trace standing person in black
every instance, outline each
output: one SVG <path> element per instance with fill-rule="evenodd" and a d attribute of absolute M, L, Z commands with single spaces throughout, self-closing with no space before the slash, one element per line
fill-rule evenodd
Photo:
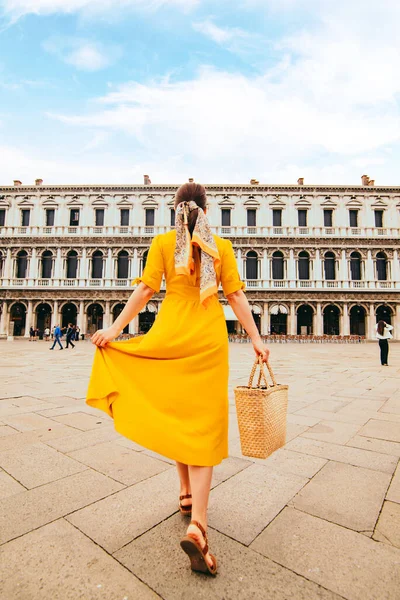
<path fill-rule="evenodd" d="M 380 320 L 376 326 L 376 336 L 379 341 L 380 350 L 380 354 L 381 364 L 384 366 L 388 366 L 388 362 L 389 346 L 388 340 L 392 338 L 391 329 L 392 331 L 394 327 L 382 320 Z"/>
<path fill-rule="evenodd" d="M 74 339 L 75 331 L 73 325 L 70 323 L 69 323 L 67 328 L 66 335 L 66 348 L 68 348 L 70 344 L 71 345 L 73 349 L 75 346 L 72 341 L 73 337 Z"/>

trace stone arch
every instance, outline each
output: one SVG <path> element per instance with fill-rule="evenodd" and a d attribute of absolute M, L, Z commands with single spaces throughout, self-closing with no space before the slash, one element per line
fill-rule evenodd
<path fill-rule="evenodd" d="M 25 302 L 20 300 L 13 302 L 10 306 L 9 311 L 9 315 L 10 323 L 13 322 L 13 335 L 17 337 L 21 337 L 25 335 L 26 323 L 27 310 L 27 306 Z"/>

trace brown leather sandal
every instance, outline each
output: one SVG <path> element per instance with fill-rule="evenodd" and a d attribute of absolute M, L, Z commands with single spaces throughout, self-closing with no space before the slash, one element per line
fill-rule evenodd
<path fill-rule="evenodd" d="M 186 516 L 190 516 L 192 511 L 192 505 L 182 505 L 182 500 L 190 498 L 192 498 L 192 494 L 186 494 L 188 495 L 183 495 L 179 496 L 179 509 L 181 513 L 182 514 Z"/>
<path fill-rule="evenodd" d="M 203 549 L 196 540 L 189 533 L 181 540 L 180 544 L 185 553 L 189 556 L 192 570 L 210 574 L 215 576 L 217 572 L 217 560 L 215 556 L 210 553 L 211 558 L 213 562 L 213 566 L 211 568 L 205 558 L 208 552 L 208 538 L 206 532 L 199 521 L 191 520 L 191 524 L 195 525 L 201 532 L 205 541 L 205 545 Z"/>

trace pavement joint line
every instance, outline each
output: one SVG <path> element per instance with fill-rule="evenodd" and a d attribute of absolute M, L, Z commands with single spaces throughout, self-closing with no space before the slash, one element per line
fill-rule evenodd
<path fill-rule="evenodd" d="M 28 488 L 20 481 L 13 475 L 6 470 L 6 468 L 0 465 L 0 470 L 2 470 L 3 471 L 15 481 L 23 487 L 24 487 L 27 492 L 30 488 Z M 18 492 L 21 493 L 21 492 L 22 491 Z"/>

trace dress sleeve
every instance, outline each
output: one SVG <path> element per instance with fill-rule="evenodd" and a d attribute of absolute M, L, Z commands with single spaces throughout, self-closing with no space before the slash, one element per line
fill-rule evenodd
<path fill-rule="evenodd" d="M 164 264 L 162 251 L 159 236 L 156 236 L 152 242 L 148 254 L 145 268 L 141 277 L 138 277 L 132 281 L 132 286 L 142 282 L 156 292 L 160 292 L 161 283 L 164 272 Z"/>
<path fill-rule="evenodd" d="M 224 295 L 227 296 L 236 291 L 245 289 L 245 283 L 241 281 L 239 274 L 236 260 L 233 249 L 232 244 L 229 240 L 226 240 L 226 246 L 223 253 L 221 263 L 221 279 Z"/>

